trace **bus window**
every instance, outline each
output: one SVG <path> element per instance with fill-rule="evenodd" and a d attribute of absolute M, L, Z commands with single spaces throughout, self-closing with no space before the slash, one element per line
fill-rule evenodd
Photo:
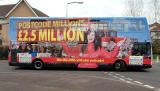
<path fill-rule="evenodd" d="M 112 29 L 118 30 L 122 30 L 122 25 L 117 23 L 113 23 L 111 27 L 112 27 Z"/>
<path fill-rule="evenodd" d="M 127 23 L 123 24 L 123 31 L 128 31 L 129 25 L 130 24 Z"/>
<path fill-rule="evenodd" d="M 132 24 L 131 22 L 130 30 L 133 31 L 137 31 L 138 29 L 137 25 L 135 25 L 137 24 L 133 22 Z"/>
<path fill-rule="evenodd" d="M 144 31 L 145 29 L 145 24 L 143 20 L 141 20 L 140 19 L 139 24 L 140 31 Z"/>
<path fill-rule="evenodd" d="M 131 20 L 130 23 L 130 30 L 133 31 L 144 31 L 145 29 L 145 24 L 143 20 L 135 19 L 136 20 Z"/>
<path fill-rule="evenodd" d="M 143 55 L 144 56 L 150 56 L 151 51 L 150 48 L 150 44 L 148 43 L 134 43 L 133 47 L 134 46 L 132 49 L 132 55 L 139 56 Z"/>

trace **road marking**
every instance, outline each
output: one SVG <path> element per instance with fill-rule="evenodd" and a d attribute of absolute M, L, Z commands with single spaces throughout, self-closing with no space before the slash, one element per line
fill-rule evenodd
<path fill-rule="evenodd" d="M 131 81 L 126 81 L 126 83 L 130 83 L 133 84 Z"/>
<path fill-rule="evenodd" d="M 111 80 L 118 81 L 113 79 L 103 77 L 93 76 L 89 76 L 87 77 L 91 77 L 103 79 Z"/>
<path fill-rule="evenodd" d="M 154 89 L 155 87 L 148 85 L 144 85 L 144 86 L 149 88 Z"/>
<path fill-rule="evenodd" d="M 120 77 L 114 76 L 112 77 L 118 78 Z"/>
<path fill-rule="evenodd" d="M 121 74 L 115 73 L 115 75 L 119 75 Z"/>
<path fill-rule="evenodd" d="M 104 72 L 104 74 L 107 74 L 109 72 Z"/>
<path fill-rule="evenodd" d="M 122 78 L 118 78 L 119 80 L 126 81 L 126 80 Z"/>
<path fill-rule="evenodd" d="M 128 78 L 125 79 L 128 80 L 132 81 L 134 79 Z"/>
<path fill-rule="evenodd" d="M 130 84 L 129 84 L 138 85 L 138 86 L 143 86 L 143 87 L 146 87 L 152 89 L 160 91 L 160 89 L 155 89 L 155 87 L 149 85 L 141 85 L 141 84 L 144 84 L 138 81 L 133 81 L 133 82 L 132 81 L 128 81 L 122 78 L 118 78 L 120 80 Z M 88 77 L 94 77 L 94 78 L 107 79 L 108 80 L 118 81 L 114 79 L 106 78 L 105 77 L 98 77 L 98 76 L 88 76 Z M 117 76 L 112 76 L 116 78 Z M 138 84 L 135 84 L 135 83 L 138 83 Z M 138 85 L 139 83 L 140 85 Z M 134 82 L 136 82 L 134 83 Z"/>
<path fill-rule="evenodd" d="M 107 75 L 113 76 L 114 78 L 118 78 L 120 80 L 130 84 L 138 85 L 138 84 L 144 87 L 145 87 L 159 91 L 160 91 L 160 89 L 155 89 L 155 87 L 148 85 L 143 85 L 143 83 L 139 81 L 133 81 L 133 79 L 129 78 L 124 78 L 126 77 L 122 75 L 117 73 L 111 72 Z M 106 71 L 106 73 L 107 73 L 107 72 Z"/>
<path fill-rule="evenodd" d="M 125 78 L 123 77 L 126 77 L 121 75 L 120 77 Z"/>
<path fill-rule="evenodd" d="M 143 84 L 143 83 L 138 81 L 134 81 L 134 82 L 139 84 Z"/>
<path fill-rule="evenodd" d="M 108 75 L 113 76 L 111 75 L 114 75 L 109 73 Z"/>

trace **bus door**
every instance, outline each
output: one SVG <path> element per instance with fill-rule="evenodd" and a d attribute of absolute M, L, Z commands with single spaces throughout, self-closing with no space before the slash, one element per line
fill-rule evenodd
<path fill-rule="evenodd" d="M 13 46 L 9 45 L 11 46 L 10 52 L 11 60 L 13 62 L 17 62 L 17 46 L 19 45 L 15 43 L 14 45 L 13 41 L 11 44 L 13 43 Z"/>

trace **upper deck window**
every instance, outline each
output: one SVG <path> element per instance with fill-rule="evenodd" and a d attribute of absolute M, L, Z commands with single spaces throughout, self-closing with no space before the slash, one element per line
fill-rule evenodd
<path fill-rule="evenodd" d="M 110 21 L 106 21 L 111 24 L 109 24 L 109 25 L 111 29 L 113 29 L 119 31 L 127 31 L 125 32 L 132 31 L 145 31 L 145 24 L 144 20 L 140 19 L 114 19 Z"/>
<path fill-rule="evenodd" d="M 133 31 L 144 31 L 145 29 L 145 24 L 143 20 L 136 19 L 134 20 L 130 20 L 130 30 Z"/>

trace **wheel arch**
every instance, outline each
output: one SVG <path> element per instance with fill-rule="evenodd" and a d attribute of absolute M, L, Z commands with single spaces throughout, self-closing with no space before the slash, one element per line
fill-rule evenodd
<path fill-rule="evenodd" d="M 37 58 L 32 61 L 32 65 L 33 65 L 35 61 L 42 61 L 43 65 L 44 64 L 43 60 L 39 58 Z"/>
<path fill-rule="evenodd" d="M 127 65 L 125 61 L 121 59 L 119 59 L 115 61 L 113 65 L 113 68 L 117 71 L 126 71 L 128 67 L 127 66 Z M 117 63 L 119 63 L 121 65 L 119 69 L 117 69 L 115 68 Z M 124 63 L 124 67 L 123 65 Z"/>
<path fill-rule="evenodd" d="M 119 59 L 117 60 L 113 63 L 113 67 L 115 64 L 116 63 L 121 61 L 124 62 L 126 67 L 127 67 L 127 63 L 123 60 L 121 59 Z"/>

